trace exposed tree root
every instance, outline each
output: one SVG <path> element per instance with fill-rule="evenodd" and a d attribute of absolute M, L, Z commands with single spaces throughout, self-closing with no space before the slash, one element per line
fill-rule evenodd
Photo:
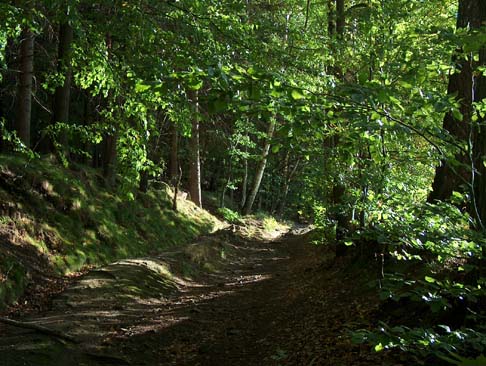
<path fill-rule="evenodd" d="M 6 324 L 16 327 L 21 328 L 33 330 L 40 333 L 61 339 L 73 343 L 80 343 L 78 340 L 71 336 L 61 332 L 35 324 L 23 322 L 18 321 L 2 317 L 0 317 L 0 322 Z"/>

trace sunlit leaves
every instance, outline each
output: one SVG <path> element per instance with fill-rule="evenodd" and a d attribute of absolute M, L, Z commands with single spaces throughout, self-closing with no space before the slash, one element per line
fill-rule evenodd
<path fill-rule="evenodd" d="M 291 97 L 295 100 L 299 100 L 304 98 L 305 97 L 302 93 L 302 92 L 297 89 L 292 89 L 291 92 Z"/>

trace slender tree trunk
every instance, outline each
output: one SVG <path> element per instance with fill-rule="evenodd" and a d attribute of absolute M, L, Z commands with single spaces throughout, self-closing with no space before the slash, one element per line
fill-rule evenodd
<path fill-rule="evenodd" d="M 102 160 L 103 168 L 103 175 L 105 179 L 108 186 L 114 186 L 115 184 L 116 163 L 117 159 L 117 151 L 118 131 L 116 130 L 110 134 L 106 135 L 103 142 L 103 156 Z"/>
<path fill-rule="evenodd" d="M 172 185 L 175 185 L 178 177 L 178 134 L 177 125 L 173 122 L 171 122 L 170 127 L 170 134 L 171 140 L 170 145 L 169 168 L 169 179 Z"/>
<path fill-rule="evenodd" d="M 305 21 L 304 26 L 304 30 L 307 30 L 307 28 L 309 17 L 311 4 L 311 0 L 307 0 L 306 5 Z"/>
<path fill-rule="evenodd" d="M 17 113 L 15 123 L 15 129 L 20 139 L 25 146 L 30 147 L 31 141 L 31 121 L 32 99 L 32 87 L 34 60 L 34 36 L 32 32 L 29 28 L 24 28 L 21 34 L 20 55 L 19 53 L 20 64 L 19 84 L 17 94 Z"/>
<path fill-rule="evenodd" d="M 220 201 L 220 207 L 223 208 L 225 207 L 225 200 L 226 192 L 230 183 L 231 183 L 232 177 L 232 161 L 230 156 L 230 158 L 229 165 L 227 175 L 228 173 L 227 179 L 224 181 L 221 194 Z"/>
<path fill-rule="evenodd" d="M 286 169 L 287 174 L 285 175 L 285 179 L 282 193 L 279 204 L 278 205 L 277 212 L 277 216 L 282 217 L 284 213 L 285 208 L 289 190 L 290 188 L 290 184 L 297 170 L 300 163 L 300 159 L 298 159 L 295 164 L 291 171 L 288 166 Z M 288 165 L 288 162 L 285 164 Z"/>
<path fill-rule="evenodd" d="M 244 163 L 244 172 L 242 184 L 242 194 L 240 203 L 240 207 L 243 209 L 245 205 L 247 199 L 247 195 L 248 175 L 248 160 L 245 156 Z M 245 145 L 245 153 L 247 153 L 248 149 Z"/>
<path fill-rule="evenodd" d="M 194 111 L 192 119 L 192 126 L 190 142 L 190 156 L 189 179 L 189 192 L 192 200 L 197 206 L 202 207 L 201 192 L 201 177 L 200 154 L 200 134 L 199 117 L 198 115 L 199 111 L 198 92 L 192 92 L 189 94 Z"/>
<path fill-rule="evenodd" d="M 179 165 L 179 171 L 178 176 L 174 178 L 174 193 L 172 205 L 172 209 L 173 211 L 177 211 L 178 209 L 177 203 L 177 199 L 179 191 L 180 182 L 182 178 L 182 169 Z"/>
<path fill-rule="evenodd" d="M 275 128 L 275 120 L 272 119 L 269 124 L 267 134 L 267 136 L 263 150 L 260 162 L 256 171 L 251 191 L 246 201 L 244 206 L 243 213 L 246 215 L 250 214 L 262 180 L 266 165 L 270 149 L 271 144 L 271 140 L 273 136 Z"/>
<path fill-rule="evenodd" d="M 346 188 L 339 178 L 336 178 L 333 183 L 331 192 L 332 212 L 333 219 L 336 223 L 336 255 L 337 257 L 345 255 L 348 250 L 343 241 L 349 228 L 349 217 L 343 205 L 346 191 Z M 345 25 L 346 21 L 345 14 L 345 0 L 334 0 L 335 11 L 333 15 L 331 4 L 329 6 L 329 12 L 328 27 L 331 37 L 335 28 L 331 27 L 335 25 L 336 37 L 341 40 L 344 38 L 345 32 Z M 327 140 L 324 145 L 330 145 L 331 150 L 337 150 L 339 143 L 339 135 Z M 333 74 L 339 79 L 343 79 L 343 72 L 340 65 L 332 65 L 331 69 Z M 333 20 L 332 15 L 335 16 Z"/>
<path fill-rule="evenodd" d="M 118 130 L 117 126 L 113 126 L 113 128 L 111 132 L 105 134 L 103 141 L 102 159 L 103 175 L 108 186 L 115 186 L 116 176 L 117 146 L 118 138 Z M 105 39 L 107 50 L 107 55 L 108 59 L 111 59 L 111 54 L 113 46 L 113 40 L 111 34 L 107 33 Z M 109 92 L 109 97 L 108 98 L 112 97 L 111 92 Z"/>
<path fill-rule="evenodd" d="M 335 9 L 335 0 L 328 0 L 328 15 L 327 13 L 328 19 L 327 18 L 328 35 L 330 36 L 334 35 L 336 30 L 336 26 L 334 17 Z"/>
<path fill-rule="evenodd" d="M 140 192 L 145 193 L 148 191 L 149 181 L 149 175 L 148 171 L 144 170 L 140 173 L 139 190 Z"/>
<path fill-rule="evenodd" d="M 64 83 L 56 88 L 54 99 L 53 114 L 53 123 L 61 122 L 62 123 L 68 123 L 69 117 L 69 113 L 70 95 L 72 74 L 71 65 L 71 46 L 73 39 L 73 28 L 67 23 L 60 24 L 59 35 L 58 58 L 58 72 L 64 76 Z M 65 154 L 67 154 L 69 146 L 68 139 L 68 131 L 62 130 L 60 138 L 60 142 L 63 148 Z"/>

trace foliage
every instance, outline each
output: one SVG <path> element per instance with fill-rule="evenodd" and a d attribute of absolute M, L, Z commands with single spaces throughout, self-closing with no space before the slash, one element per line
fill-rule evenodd
<path fill-rule="evenodd" d="M 426 364 L 426 360 L 452 360 L 451 354 L 470 355 L 476 357 L 485 352 L 486 342 L 484 323 L 484 313 L 482 305 L 486 296 L 484 277 L 478 277 L 480 270 L 479 264 L 482 260 L 483 235 L 469 229 L 470 217 L 462 212 L 455 206 L 444 203 L 436 205 L 427 204 L 405 210 L 399 207 L 399 213 L 387 209 L 388 214 L 380 224 L 359 234 L 356 239 L 375 243 L 381 247 L 377 251 L 387 253 L 383 276 L 380 282 L 380 297 L 384 309 L 395 309 L 384 314 L 378 328 L 372 331 L 366 330 L 359 331 L 354 334 L 354 341 L 373 344 L 376 351 L 395 348 L 415 356 L 417 364 Z M 418 263 L 422 264 L 420 271 L 412 270 Z M 405 318 L 405 324 L 400 324 L 395 318 Z M 400 313 L 404 311 L 409 312 L 408 316 Z"/>
<path fill-rule="evenodd" d="M 223 207 L 218 209 L 218 213 L 221 214 L 225 221 L 229 222 L 230 223 L 236 223 L 240 221 L 241 217 L 239 213 L 228 208 Z"/>
<path fill-rule="evenodd" d="M 470 113 L 465 113 L 463 100 L 448 92 L 448 82 L 471 66 L 471 76 L 482 86 L 484 30 L 472 27 L 455 30 L 458 0 L 345 0 L 344 29 L 339 28 L 336 1 L 309 2 L 304 0 L 262 1 L 100 1 L 81 0 L 34 2 L 27 0 L 13 3 L 0 2 L 0 111 L 3 152 L 26 154 L 32 162 L 28 169 L 41 164 L 40 155 L 54 152 L 66 167 L 88 172 L 91 186 L 69 178 L 69 188 L 57 189 L 58 176 L 45 178 L 56 189 L 45 194 L 51 204 L 63 206 L 65 195 L 81 205 L 75 214 L 96 219 L 96 228 L 80 229 L 56 211 L 58 233 L 69 245 L 69 259 L 55 258 L 57 268 L 78 268 L 89 261 L 139 253 L 136 244 L 143 241 L 157 247 L 150 230 L 179 217 L 167 208 L 169 199 L 135 192 L 149 184 L 174 183 L 174 174 L 182 174 L 180 188 L 188 186 L 190 167 L 194 167 L 193 122 L 199 120 L 201 183 L 228 222 L 238 222 L 253 181 L 263 160 L 266 164 L 255 205 L 266 232 L 279 228 L 274 217 L 288 216 L 303 222 L 314 222 L 325 243 L 349 244 L 349 252 L 362 257 L 373 265 L 382 257 L 379 285 L 384 303 L 404 303 L 430 315 L 430 324 L 393 324 L 393 319 L 382 318 L 382 330 L 363 333 L 362 341 L 374 342 L 377 348 L 398 347 L 422 357 L 433 355 L 453 364 L 466 364 L 482 352 L 484 330 L 471 324 L 485 315 L 478 306 L 484 301 L 484 257 L 486 244 L 479 214 L 470 207 L 486 206 L 477 196 L 483 194 L 483 142 L 478 140 L 485 115 L 482 100 L 471 100 Z M 20 33 L 23 28 L 31 29 L 36 36 L 32 130 L 33 150 L 27 149 L 14 132 Z M 448 200 L 426 204 L 438 162 L 453 172 L 451 176 L 462 181 Z M 52 121 L 51 106 L 57 92 L 72 71 L 69 121 Z M 69 24 L 74 31 L 70 65 L 64 67 L 58 57 L 61 25 Z M 454 327 L 440 317 L 466 304 L 468 309 Z M 461 133 L 454 133 L 444 125 L 444 115 L 452 116 Z M 86 237 L 88 254 L 74 244 L 78 237 Z M 192 234 L 202 226 L 181 220 Z M 33 237 L 32 244 L 45 250 L 47 244 Z M 99 187 L 98 179 L 114 187 L 114 191 Z M 268 124 L 275 123 L 275 134 L 269 139 Z M 157 211 L 154 216 L 145 214 L 142 207 Z M 134 226 L 136 212 L 144 218 Z M 420 273 L 406 273 L 417 265 Z M 271 144 L 267 158 L 263 147 Z"/>
<path fill-rule="evenodd" d="M 191 202 L 180 200 L 178 214 L 171 209 L 171 191 L 153 190 L 135 200 L 126 200 L 124 195 L 111 192 L 97 183 L 96 172 L 87 170 L 69 171 L 44 159 L 29 162 L 31 170 L 25 171 L 26 159 L 0 156 L 0 167 L 3 183 L 0 193 L 4 207 L 15 207 L 15 218 L 6 215 L 0 223 L 0 234 L 13 236 L 15 241 L 31 244 L 32 263 L 43 263 L 41 268 L 32 270 L 31 263 L 20 260 L 5 248 L 2 252 L 0 266 L 0 304 L 11 303 L 19 297 L 35 271 L 63 273 L 76 272 L 86 266 L 95 266 L 109 263 L 117 259 L 144 255 L 189 242 L 199 235 L 213 231 L 219 224 L 218 220 L 203 210 L 196 210 Z"/>

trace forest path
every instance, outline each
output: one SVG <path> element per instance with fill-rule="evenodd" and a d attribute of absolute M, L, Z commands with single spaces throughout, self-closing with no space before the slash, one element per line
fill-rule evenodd
<path fill-rule="evenodd" d="M 83 275 L 64 292 L 53 300 L 50 310 L 29 315 L 21 320 L 61 331 L 77 338 L 80 344 L 70 344 L 40 333 L 4 325 L 0 325 L 0 364 L 5 366 L 28 365 L 227 365 L 334 365 L 395 365 L 367 348 L 350 343 L 348 330 L 367 326 L 372 320 L 378 302 L 373 292 L 364 288 L 365 278 L 355 271 L 344 270 L 335 262 L 332 247 L 311 245 L 308 235 L 290 234 L 274 240 L 251 240 L 227 230 L 182 252 L 172 252 L 159 257 L 122 261 Z M 183 261 L 189 257 L 199 263 L 200 272 Z M 217 256 L 218 260 L 210 262 L 205 259 Z"/>

